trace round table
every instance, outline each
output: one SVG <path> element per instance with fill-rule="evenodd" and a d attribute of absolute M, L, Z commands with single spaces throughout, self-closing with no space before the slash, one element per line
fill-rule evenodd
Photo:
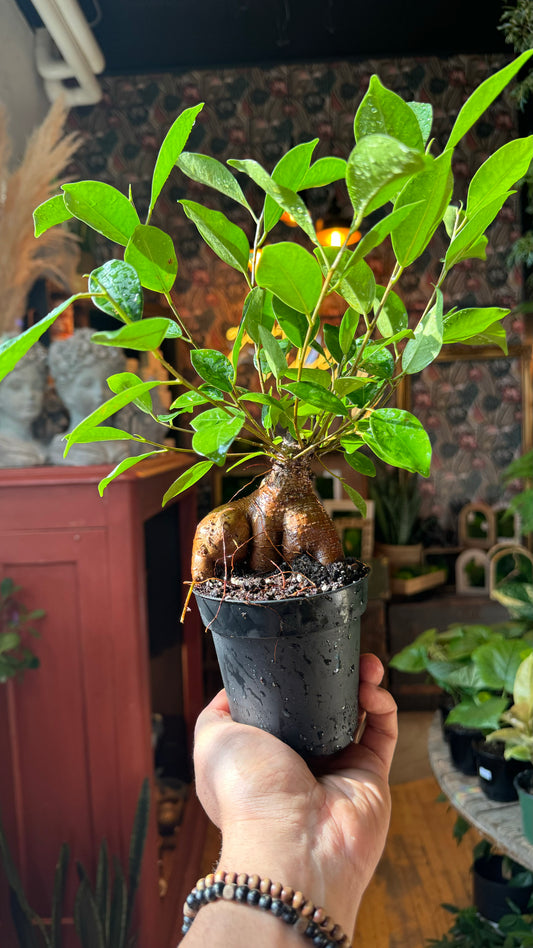
<path fill-rule="evenodd" d="M 428 741 L 428 750 L 430 763 L 435 776 L 442 790 L 454 808 L 473 826 L 502 852 L 529 869 L 533 871 L 533 845 L 526 840 L 523 833 L 519 802 L 499 803 L 489 800 L 480 788 L 477 776 L 469 777 L 461 774 L 454 766 L 451 760 L 448 746 L 443 736 L 440 720 L 440 713 L 437 712 L 429 730 Z"/>

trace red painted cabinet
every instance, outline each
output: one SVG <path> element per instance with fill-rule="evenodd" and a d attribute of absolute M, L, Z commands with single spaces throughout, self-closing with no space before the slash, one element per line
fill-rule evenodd
<path fill-rule="evenodd" d="M 34 646 L 42 664 L 39 670 L 27 673 L 23 680 L 0 686 L 0 807 L 11 847 L 32 907 L 46 916 L 51 904 L 53 870 L 62 841 L 68 842 L 72 854 L 94 875 L 97 852 L 103 837 L 126 866 L 129 834 L 141 782 L 153 772 L 150 724 L 149 668 L 145 570 L 144 523 L 160 511 L 162 494 L 180 472 L 181 462 L 145 463 L 111 484 L 101 500 L 96 484 L 108 471 L 100 467 L 0 470 L 0 576 L 9 576 L 22 586 L 25 606 L 47 611 Z M 158 937 L 161 921 L 157 877 L 156 828 L 152 818 L 138 899 L 139 945 L 143 948 L 168 948 Z M 201 640 L 198 615 L 194 610 L 182 630 L 182 674 L 183 708 L 189 736 L 202 703 Z M 187 565 L 196 518 L 194 497 L 190 491 L 178 501 L 179 548 Z M 5 890 L 0 905 L 0 920 L 6 925 Z M 4 948 L 12 948 L 3 936 L 0 941 Z M 182 580 L 189 578 L 184 565 Z"/>

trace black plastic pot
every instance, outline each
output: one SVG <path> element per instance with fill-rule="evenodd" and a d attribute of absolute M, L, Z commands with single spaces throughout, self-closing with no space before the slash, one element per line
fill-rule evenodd
<path fill-rule="evenodd" d="M 518 799 L 518 794 L 514 785 L 514 778 L 526 768 L 525 762 L 511 759 L 506 760 L 504 756 L 505 745 L 500 741 L 488 742 L 483 740 L 475 744 L 475 750 L 477 762 L 477 770 L 480 786 L 484 793 L 489 799 L 499 802 L 510 802 Z"/>
<path fill-rule="evenodd" d="M 525 886 L 516 886 L 512 884 L 512 879 L 508 881 L 502 877 L 502 857 L 498 855 L 492 855 L 486 858 L 481 858 L 475 861 L 472 867 L 473 879 L 473 899 L 478 912 L 487 919 L 497 923 L 503 916 L 512 912 L 509 904 L 510 899 L 524 914 L 533 888 Z"/>
<path fill-rule="evenodd" d="M 455 724 L 445 725 L 445 731 L 450 751 L 450 756 L 455 767 L 463 774 L 469 776 L 473 776 L 477 774 L 477 764 L 473 743 L 480 741 L 483 737 L 482 732 L 477 729 L 466 728 L 460 725 Z"/>
<path fill-rule="evenodd" d="M 367 603 L 367 577 L 335 591 L 314 596 L 255 603 L 236 602 L 204 596 L 194 591 L 203 622 L 212 634 L 233 720 L 268 730 L 302 754 L 317 756 L 333 754 L 351 743 L 357 725 L 360 636 L 360 619 Z"/>
<path fill-rule="evenodd" d="M 447 693 L 443 693 L 439 699 L 438 706 L 440 716 L 441 726 L 444 738 L 448 741 L 448 734 L 446 730 L 445 724 L 447 716 L 455 705 L 455 701 L 451 695 Z"/>

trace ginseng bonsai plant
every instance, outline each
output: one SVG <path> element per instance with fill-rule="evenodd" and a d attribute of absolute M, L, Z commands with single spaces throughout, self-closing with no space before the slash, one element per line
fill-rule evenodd
<path fill-rule="evenodd" d="M 256 491 L 214 510 L 198 526 L 192 554 L 192 578 L 204 620 L 229 649 L 221 664 L 233 717 L 270 729 L 301 751 L 328 754 L 351 742 L 357 718 L 358 625 L 366 594 L 364 568 L 343 563 L 343 551 L 335 529 L 313 492 L 310 463 L 340 450 L 351 467 L 367 476 L 375 474 L 369 452 L 387 463 L 428 477 L 431 451 L 429 438 L 418 419 L 406 410 L 384 407 L 404 377 L 425 369 L 446 343 L 497 344 L 505 350 L 505 332 L 499 323 L 508 310 L 494 307 L 444 310 L 442 283 L 455 264 L 471 257 L 485 258 L 486 230 L 531 162 L 533 138 L 511 141 L 486 160 L 472 179 L 466 204 L 453 203 L 453 149 L 531 55 L 530 50 L 482 83 L 462 106 L 442 153 L 434 156 L 429 103 L 407 103 L 373 76 L 354 119 L 355 146 L 346 160 L 329 156 L 312 162 L 316 140 L 291 147 L 269 175 L 254 159 L 229 160 L 229 168 L 211 157 L 183 150 L 201 105 L 184 110 L 171 127 L 157 156 L 146 220 L 142 224 L 130 189 L 128 196 L 102 181 L 71 182 L 35 211 L 36 236 L 74 217 L 124 248 L 123 259 L 112 259 L 89 274 L 87 293 L 74 296 L 1 350 L 0 379 L 73 300 L 85 296 L 120 323 L 116 330 L 94 333 L 95 344 L 154 351 L 169 373 L 169 382 L 143 382 L 133 373 L 120 373 L 107 380 L 113 396 L 68 434 L 66 452 L 73 444 L 95 440 L 144 439 L 103 423 L 129 402 L 154 415 L 150 390 L 168 383 L 176 395 L 168 413 L 156 416 L 164 434 L 177 433 L 181 442 L 173 447 L 146 441 L 147 452 L 124 460 L 99 484 L 100 492 L 124 470 L 166 450 L 199 457 L 166 492 L 164 504 L 207 474 L 214 465 L 231 467 L 260 458 L 268 471 Z M 172 238 L 151 222 L 156 200 L 175 165 L 188 177 L 221 193 L 251 215 L 248 233 L 222 213 L 187 199 L 179 203 L 208 245 L 225 263 L 241 273 L 248 295 L 231 353 L 197 347 L 171 296 L 178 265 Z M 322 248 L 301 192 L 343 179 L 354 211 L 347 238 L 336 248 Z M 410 327 L 406 308 L 394 289 L 403 273 L 421 256 L 441 223 L 448 233 L 448 247 L 421 318 Z M 378 285 L 366 257 L 385 240 L 391 241 L 395 259 L 385 285 Z M 195 385 L 157 351 L 170 336 L 187 353 L 199 380 Z M 273 240 L 272 232 L 284 211 L 292 216 L 309 244 Z M 245 345 L 253 345 L 256 391 L 239 385 L 238 355 Z M 246 568 L 256 576 L 273 572 L 256 602 L 245 601 L 240 574 Z M 168 305 L 168 316 L 143 317 L 143 288 L 159 293 Z M 326 296 L 336 293 L 343 313 L 340 325 L 324 324 L 320 313 Z M 352 250 L 350 237 L 379 209 L 379 217 Z M 262 198 L 248 200 L 235 173 L 253 181 Z M 311 568 L 333 569 L 333 592 Z M 342 481 L 355 506 L 365 509 L 361 496 Z"/>

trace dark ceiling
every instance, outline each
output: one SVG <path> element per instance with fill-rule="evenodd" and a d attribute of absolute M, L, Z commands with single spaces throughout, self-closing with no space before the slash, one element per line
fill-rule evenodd
<path fill-rule="evenodd" d="M 396 56 L 450 55 L 456 53 L 477 53 L 510 52 L 498 27 L 504 4 L 499 0 L 368 0 L 234 0 L 99 0 L 97 7 L 92 0 L 80 0 L 80 4 L 103 51 L 106 61 L 106 74 L 130 74 L 234 66 L 263 65 L 288 62 Z M 41 24 L 30 0 L 16 1 L 33 28 Z"/>

